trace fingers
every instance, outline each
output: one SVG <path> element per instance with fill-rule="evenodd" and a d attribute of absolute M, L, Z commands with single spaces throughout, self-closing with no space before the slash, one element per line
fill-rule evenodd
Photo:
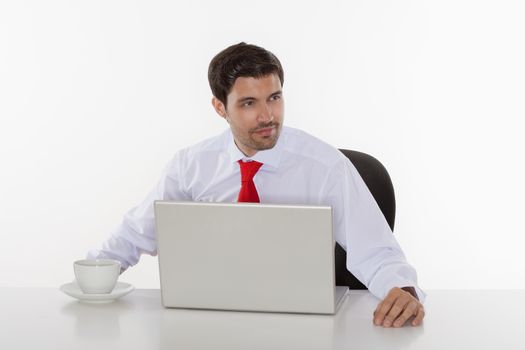
<path fill-rule="evenodd" d="M 424 309 L 420 302 L 407 292 L 404 291 L 398 288 L 393 288 L 388 294 L 386 298 L 378 305 L 374 313 L 374 324 L 386 327 L 401 327 L 410 319 L 414 317 L 411 323 L 413 326 L 417 326 L 421 324 L 425 314 Z"/>
<path fill-rule="evenodd" d="M 386 316 L 389 312 L 393 306 L 397 298 L 397 293 L 394 293 L 390 292 L 387 296 L 377 307 L 374 313 L 374 323 L 375 325 L 379 325 L 383 324 L 384 321 Z"/>
<path fill-rule="evenodd" d="M 417 302 L 413 301 L 411 301 L 406 307 L 399 317 L 398 317 L 394 320 L 393 325 L 395 327 L 399 327 L 403 326 L 408 319 L 416 314 L 419 306 Z"/>
<path fill-rule="evenodd" d="M 416 317 L 414 319 L 411 324 L 413 325 L 411 326 L 418 326 L 422 324 L 423 319 L 425 315 L 425 312 L 423 306 L 420 305 L 417 309 Z"/>
<path fill-rule="evenodd" d="M 381 325 L 383 322 L 386 315 L 390 309 L 392 305 L 392 302 L 391 302 L 386 299 L 379 303 L 375 311 L 374 312 L 374 324 L 377 325 Z"/>
<path fill-rule="evenodd" d="M 392 326 L 397 319 L 404 310 L 406 305 L 406 301 L 402 298 L 398 298 L 390 310 L 386 315 L 384 319 L 383 324 L 386 328 Z"/>

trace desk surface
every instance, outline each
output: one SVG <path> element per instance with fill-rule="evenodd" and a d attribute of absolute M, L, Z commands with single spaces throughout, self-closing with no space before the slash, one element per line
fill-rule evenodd
<path fill-rule="evenodd" d="M 372 314 L 378 300 L 366 291 L 350 291 L 336 316 L 165 309 L 160 305 L 160 290 L 137 290 L 113 303 L 107 304 L 88 304 L 79 302 L 54 289 L 36 288 L 0 288 L 0 349 L 214 349 L 316 349 L 448 349 L 525 349 L 525 320 L 521 318 L 525 313 L 525 290 L 485 291 L 428 291 L 426 306 L 427 315 L 422 327 L 382 328 L 372 325 Z"/>

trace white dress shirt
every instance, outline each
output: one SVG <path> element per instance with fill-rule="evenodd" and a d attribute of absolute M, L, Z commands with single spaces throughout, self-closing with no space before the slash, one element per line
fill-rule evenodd
<path fill-rule="evenodd" d="M 264 163 L 253 179 L 262 203 L 327 205 L 332 207 L 334 238 L 347 251 L 347 268 L 357 278 L 377 297 L 383 299 L 392 287 L 414 286 L 421 301 L 425 295 L 417 286 L 417 277 L 415 269 L 409 265 L 386 220 L 369 190 L 354 166 L 339 150 L 302 131 L 284 126 L 280 136 L 273 149 L 258 151 L 252 158 L 247 158 L 236 146 L 230 129 L 219 135 L 177 152 L 164 170 L 158 183 L 142 202 L 126 214 L 121 224 L 100 248 L 91 250 L 88 254 L 88 259 L 111 258 L 120 260 L 124 269 L 136 264 L 142 253 L 156 255 L 155 225 L 153 204 L 155 200 L 199 201 L 210 202 L 236 202 L 241 182 L 238 160 L 253 160 Z"/>

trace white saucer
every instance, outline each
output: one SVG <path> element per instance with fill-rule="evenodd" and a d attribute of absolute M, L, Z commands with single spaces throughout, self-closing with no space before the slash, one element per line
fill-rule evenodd
<path fill-rule="evenodd" d="M 107 294 L 84 294 L 76 282 L 77 281 L 72 281 L 74 282 L 64 284 L 60 288 L 61 291 L 70 296 L 84 302 L 99 303 L 104 303 L 111 302 L 129 293 L 135 289 L 131 284 L 122 282 L 118 282 L 112 292 Z"/>

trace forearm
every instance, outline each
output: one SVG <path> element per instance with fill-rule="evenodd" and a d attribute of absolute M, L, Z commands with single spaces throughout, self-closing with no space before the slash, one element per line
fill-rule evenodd
<path fill-rule="evenodd" d="M 176 157 L 165 168 L 159 181 L 140 204 L 129 211 L 124 217 L 121 224 L 116 228 L 108 239 L 101 244 L 98 248 L 90 250 L 87 255 L 88 259 L 105 258 L 109 258 L 119 260 L 122 265 L 122 271 L 135 264 L 139 261 L 141 254 L 146 253 L 152 255 L 156 255 L 157 250 L 155 230 L 154 204 L 155 200 L 183 200 L 186 198 L 180 188 L 177 175 L 178 171 Z"/>
<path fill-rule="evenodd" d="M 98 247 L 90 250 L 87 255 L 87 259 L 108 258 L 120 261 L 122 267 L 121 272 L 134 265 L 139 261 L 141 254 L 146 253 L 152 255 L 156 255 L 156 243 L 154 233 L 153 222 L 147 223 L 142 220 L 140 227 L 137 222 L 133 225 L 130 225 L 129 218 L 125 217 L 121 225 L 112 233 L 110 237 L 106 240 Z"/>
<path fill-rule="evenodd" d="M 371 293 L 382 300 L 390 290 L 395 287 L 414 287 L 416 293 L 420 299 L 424 299 L 424 294 L 417 286 L 417 274 L 415 270 L 406 260 L 401 250 L 394 244 L 390 246 L 375 247 L 366 249 L 362 247 L 359 251 L 351 250 L 347 251 L 347 269 L 367 287 Z"/>

